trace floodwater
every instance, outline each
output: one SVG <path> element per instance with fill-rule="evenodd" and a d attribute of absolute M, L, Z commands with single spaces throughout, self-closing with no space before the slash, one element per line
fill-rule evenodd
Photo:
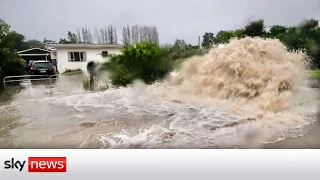
<path fill-rule="evenodd" d="M 51 85 L 47 82 L 24 82 L 20 84 L 25 88 L 7 87 L 6 92 L 12 93 L 3 95 L 0 104 L 0 144 L 2 148 L 319 148 L 320 123 L 317 119 L 317 113 L 319 109 L 320 97 L 319 90 L 308 88 L 300 76 L 304 73 L 301 62 L 303 57 L 299 54 L 286 52 L 284 47 L 276 41 L 263 41 L 259 39 L 248 38 L 243 40 L 237 40 L 213 50 L 207 56 L 191 58 L 184 63 L 180 71 L 174 73 L 163 82 L 147 85 L 137 81 L 131 87 L 91 92 L 85 91 L 82 86 L 83 75 L 62 76 Z"/>
<path fill-rule="evenodd" d="M 216 124 L 226 124 L 240 120 L 221 109 L 207 106 L 200 106 L 196 104 L 183 104 L 178 101 L 170 101 L 150 96 L 141 92 L 133 88 L 114 89 L 101 92 L 87 92 L 82 89 L 82 75 L 73 75 L 68 77 L 62 76 L 50 86 L 47 81 L 27 83 L 22 83 L 23 89 L 19 87 L 7 87 L 7 91 L 14 92 L 10 98 L 2 96 L 2 101 L 0 105 L 0 140 L 1 148 L 263 148 L 320 148 L 320 124 L 315 119 L 315 114 L 310 115 L 310 123 L 302 127 L 298 126 L 288 130 L 277 128 L 279 135 L 270 142 L 255 142 L 253 147 L 245 144 L 250 133 L 256 135 L 259 131 L 259 121 L 213 130 Z M 307 104 L 312 107 L 317 101 Z"/>

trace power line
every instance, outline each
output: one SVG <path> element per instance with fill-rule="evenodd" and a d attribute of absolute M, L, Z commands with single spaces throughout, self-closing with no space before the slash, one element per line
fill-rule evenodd
<path fill-rule="evenodd" d="M 297 6 L 293 5 L 284 3 L 272 1 L 266 0 L 256 0 L 259 1 L 267 3 L 275 4 L 283 6 L 287 6 L 300 9 L 305 9 L 310 7 L 308 7 Z"/>

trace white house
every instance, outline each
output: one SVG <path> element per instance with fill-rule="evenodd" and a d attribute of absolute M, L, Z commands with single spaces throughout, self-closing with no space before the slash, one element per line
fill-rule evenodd
<path fill-rule="evenodd" d="M 57 70 L 61 73 L 68 69 L 78 69 L 86 70 L 86 66 L 88 62 L 92 61 L 101 62 L 105 62 L 109 59 L 104 55 L 117 54 L 121 54 L 122 45 L 116 44 L 51 44 L 46 46 L 51 49 L 51 59 L 56 62 L 57 66 Z"/>

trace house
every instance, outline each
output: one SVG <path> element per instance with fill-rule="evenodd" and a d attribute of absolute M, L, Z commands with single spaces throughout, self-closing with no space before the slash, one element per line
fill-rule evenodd
<path fill-rule="evenodd" d="M 108 59 L 107 55 L 114 54 L 121 54 L 122 45 L 116 44 L 51 44 L 45 46 L 51 49 L 50 54 L 52 61 L 57 62 L 57 70 L 61 73 L 68 69 L 79 69 L 86 70 L 86 66 L 88 62 L 92 61 L 101 62 L 106 62 Z"/>
<path fill-rule="evenodd" d="M 47 60 L 51 62 L 51 51 L 49 50 L 38 48 L 32 48 L 30 49 L 29 49 L 21 51 L 18 52 L 19 56 L 24 59 L 27 63 L 31 60 Z"/>

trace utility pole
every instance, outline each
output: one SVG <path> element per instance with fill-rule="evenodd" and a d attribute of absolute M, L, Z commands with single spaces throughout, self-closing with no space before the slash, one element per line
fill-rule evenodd
<path fill-rule="evenodd" d="M 198 36 L 198 45 L 199 49 L 201 49 L 200 40 L 200 36 Z"/>

